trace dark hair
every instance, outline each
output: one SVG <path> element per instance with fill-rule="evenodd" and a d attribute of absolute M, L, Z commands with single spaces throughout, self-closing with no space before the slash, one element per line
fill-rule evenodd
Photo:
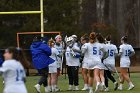
<path fill-rule="evenodd" d="M 105 41 L 104 37 L 100 34 L 102 33 L 98 33 L 97 35 L 96 33 L 96 38 L 98 39 L 99 43 L 104 43 Z"/>
<path fill-rule="evenodd" d="M 30 67 L 29 66 L 29 63 L 26 62 L 28 62 L 24 53 L 22 49 L 20 48 L 12 47 L 10 47 L 6 49 L 9 53 L 12 53 L 13 57 L 12 55 L 12 59 L 14 59 L 18 61 L 26 68 Z"/>
<path fill-rule="evenodd" d="M 108 35 L 106 38 L 107 41 L 111 41 L 111 35 Z"/>
<path fill-rule="evenodd" d="M 33 39 L 33 42 L 37 42 L 42 41 L 43 37 L 39 36 L 35 36 Z"/>
<path fill-rule="evenodd" d="M 81 38 L 81 40 L 86 40 L 84 41 L 89 42 L 89 36 L 86 34 L 84 34 Z"/>
<path fill-rule="evenodd" d="M 128 40 L 128 36 L 123 36 L 121 39 L 126 43 Z"/>

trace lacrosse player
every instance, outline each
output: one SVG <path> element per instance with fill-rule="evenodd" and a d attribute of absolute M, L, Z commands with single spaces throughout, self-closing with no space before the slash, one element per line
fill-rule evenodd
<path fill-rule="evenodd" d="M 105 65 L 103 64 L 103 60 L 102 63 L 100 65 L 100 72 L 101 86 L 102 86 L 101 91 L 102 91 L 106 88 L 105 84 L 105 80 L 104 75 Z M 99 32 L 96 36 L 97 40 L 103 47 L 106 52 L 107 52 L 104 38 Z M 104 55 L 102 51 L 101 50 L 99 54 L 102 61 L 103 58 L 103 54 Z"/>
<path fill-rule="evenodd" d="M 68 66 L 67 69 L 68 76 L 69 80 L 69 89 L 68 90 L 70 91 L 75 90 L 76 91 L 80 89 L 78 87 L 79 83 L 79 76 L 78 75 L 79 71 L 80 59 L 79 60 L 80 56 L 80 55 L 81 54 L 76 51 L 80 51 L 80 49 L 72 36 L 71 36 L 67 38 L 66 39 L 67 46 L 65 54 L 66 58 L 66 65 Z M 75 87 L 76 88 L 73 88 L 73 84 Z"/>
<path fill-rule="evenodd" d="M 108 57 L 106 59 L 105 58 L 103 62 L 106 68 L 105 71 L 105 76 L 104 74 L 105 78 L 105 84 L 106 88 L 105 91 L 109 91 L 108 84 L 108 79 L 110 79 L 114 84 L 114 89 L 115 91 L 118 87 L 118 84 L 114 77 L 112 76 L 112 72 L 116 71 L 115 70 L 115 56 L 119 55 L 118 54 L 118 51 L 116 45 L 112 44 L 111 43 L 111 37 L 112 36 L 108 35 L 105 40 L 106 40 L 106 49 L 108 52 Z"/>
<path fill-rule="evenodd" d="M 58 89 L 56 84 L 57 80 L 57 65 L 58 57 L 61 57 L 60 53 L 58 51 L 54 46 L 54 42 L 55 43 L 53 39 L 50 39 L 48 42 L 48 44 L 51 48 L 52 53 L 50 57 L 54 60 L 55 60 L 55 62 L 49 65 L 49 69 L 48 82 L 48 91 L 46 92 L 56 92 L 61 90 L 59 89 Z"/>
<path fill-rule="evenodd" d="M 104 55 L 103 54 L 103 58 L 106 58 L 107 56 L 107 55 L 102 45 L 96 41 L 96 34 L 93 32 L 91 32 L 89 37 L 90 39 L 89 38 L 89 43 L 88 43 L 85 45 L 84 46 L 82 49 L 82 55 L 86 54 L 87 56 L 88 67 L 89 73 L 89 82 L 88 80 L 89 84 L 88 82 L 89 86 L 89 93 L 93 93 L 93 88 L 92 90 L 93 82 L 93 75 L 94 73 L 94 78 L 96 82 L 96 87 L 95 91 L 96 93 L 100 90 L 101 82 L 100 77 L 101 59 L 99 54 L 101 50 L 102 51 Z"/>
<path fill-rule="evenodd" d="M 7 49 L 6 49 L 4 54 L 4 58 L 5 60 L 3 64 L 2 63 L 2 67 L 0 67 L 0 72 L 3 76 L 4 80 L 4 85 L 5 85 L 3 93 L 27 93 L 27 88 L 26 90 L 25 83 L 24 85 L 26 75 L 23 67 L 21 63 L 20 63 L 21 61 L 24 65 L 25 62 L 24 55 L 21 49 L 12 47 L 11 47 Z"/>
<path fill-rule="evenodd" d="M 131 80 L 127 71 L 130 66 L 131 61 L 130 63 L 130 57 L 134 55 L 135 53 L 135 52 L 132 46 L 127 43 L 128 39 L 127 36 L 123 36 L 121 39 L 122 46 L 121 44 L 120 47 L 119 53 L 120 59 L 120 65 L 121 71 L 120 69 L 121 75 L 121 81 L 119 86 L 118 89 L 121 90 L 123 89 L 123 84 L 125 80 L 128 82 L 129 86 L 128 90 L 132 90 L 134 87 L 134 85 Z"/>
<path fill-rule="evenodd" d="M 63 61 L 63 54 L 64 46 L 64 42 L 62 42 L 62 38 L 61 35 L 57 35 L 55 38 L 55 42 L 54 46 L 58 51 L 60 55 L 61 53 L 62 56 L 60 58 L 58 55 L 57 60 L 57 77 L 56 84 L 57 86 L 58 78 L 60 75 L 62 68 Z M 57 88 L 59 89 L 58 86 Z"/>
<path fill-rule="evenodd" d="M 84 81 L 84 88 L 82 90 L 84 91 L 89 89 L 88 84 L 88 62 L 87 64 L 88 57 L 86 56 L 89 56 L 85 53 L 83 56 L 82 65 L 82 74 Z M 89 39 L 87 35 L 85 35 L 81 37 L 81 42 L 82 44 L 81 51 L 83 47 L 84 48 L 89 41 Z"/>

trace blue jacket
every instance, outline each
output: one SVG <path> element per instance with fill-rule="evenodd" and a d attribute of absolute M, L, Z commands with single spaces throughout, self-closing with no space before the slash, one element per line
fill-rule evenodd
<path fill-rule="evenodd" d="M 0 52 L 0 68 L 2 66 L 3 62 L 2 54 Z"/>
<path fill-rule="evenodd" d="M 48 56 L 52 55 L 51 54 L 51 49 L 48 45 L 41 42 L 33 42 L 30 48 L 32 56 L 32 59 L 33 65 L 36 69 L 40 69 L 48 67 L 48 65 L 54 63 L 54 60 Z"/>

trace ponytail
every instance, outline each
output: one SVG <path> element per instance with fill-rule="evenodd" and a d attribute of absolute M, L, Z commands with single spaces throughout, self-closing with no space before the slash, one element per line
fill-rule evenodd
<path fill-rule="evenodd" d="M 95 32 L 91 32 L 89 37 L 90 39 L 90 43 L 92 43 L 96 42 L 96 36 Z"/>

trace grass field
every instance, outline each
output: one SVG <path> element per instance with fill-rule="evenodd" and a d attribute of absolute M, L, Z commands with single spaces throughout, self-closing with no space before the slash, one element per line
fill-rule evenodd
<path fill-rule="evenodd" d="M 135 85 L 135 88 L 132 90 L 131 91 L 127 91 L 128 86 L 127 83 L 125 83 L 124 88 L 124 89 L 125 90 L 121 91 L 116 90 L 118 91 L 113 91 L 113 86 L 111 81 L 109 85 L 110 87 L 110 92 L 100 92 L 103 93 L 140 93 L 140 73 L 134 73 L 130 75 L 132 76 L 131 77 Z M 56 93 L 89 93 L 86 91 L 76 91 L 70 92 L 72 91 L 66 91 L 68 88 L 68 79 L 65 79 L 65 76 L 61 76 L 59 79 L 59 86 L 62 91 Z M 28 91 L 28 93 L 36 93 L 35 89 L 33 87 L 36 83 L 39 78 L 38 76 L 29 76 L 31 77 L 27 77 L 27 81 L 26 84 Z M 79 85 L 80 83 L 79 88 L 82 89 L 83 87 L 83 81 L 81 75 L 79 79 L 80 80 Z M 2 93 L 3 89 L 2 78 L 0 78 L 0 93 Z M 41 89 L 42 93 L 45 93 L 44 90 L 43 86 Z"/>

